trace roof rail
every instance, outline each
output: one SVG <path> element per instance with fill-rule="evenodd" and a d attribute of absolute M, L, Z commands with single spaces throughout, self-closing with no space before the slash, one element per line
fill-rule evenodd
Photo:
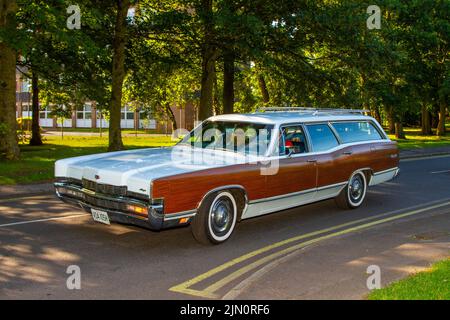
<path fill-rule="evenodd" d="M 371 112 L 370 110 L 360 109 L 345 109 L 323 108 L 318 108 L 296 107 L 263 107 L 257 109 L 254 113 L 275 112 L 286 112 L 307 113 L 311 113 L 312 115 L 325 114 L 358 114 L 365 115 Z"/>

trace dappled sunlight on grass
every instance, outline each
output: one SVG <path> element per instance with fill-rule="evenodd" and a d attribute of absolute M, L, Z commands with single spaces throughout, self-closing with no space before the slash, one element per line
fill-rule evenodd
<path fill-rule="evenodd" d="M 0 185 L 23 183 L 44 182 L 52 181 L 53 177 L 54 161 L 60 159 L 98 153 L 107 152 L 108 138 L 107 133 L 103 137 L 95 136 L 78 136 L 68 135 L 63 138 L 59 136 L 44 136 L 44 146 L 37 146 L 21 145 L 21 160 L 13 162 L 0 161 Z M 450 146 L 450 132 L 445 137 L 429 136 L 422 136 L 420 133 L 420 128 L 405 128 L 406 139 L 397 140 L 401 149 L 420 148 Z M 133 149 L 151 147 L 159 147 L 170 146 L 175 143 L 170 136 L 159 135 L 136 136 L 126 136 L 122 138 L 126 149 Z M 394 136 L 390 135 L 391 139 L 395 140 Z"/>
<path fill-rule="evenodd" d="M 98 153 L 107 152 L 108 137 L 76 136 L 65 136 L 62 140 L 60 136 L 45 136 L 43 146 L 35 146 L 21 145 L 21 160 L 12 162 L 0 161 L 0 185 L 22 183 L 45 182 L 53 180 L 54 162 L 60 159 Z M 170 146 L 175 143 L 170 136 L 159 136 L 152 136 L 124 137 L 123 142 L 126 149 L 134 149 L 141 148 Z"/>
<path fill-rule="evenodd" d="M 369 299 L 376 300 L 419 300 L 430 299 L 434 300 L 439 299 L 446 300 L 450 300 L 450 259 L 448 259 L 437 263 L 431 268 L 425 271 L 418 273 L 407 278 L 394 283 L 385 288 L 373 291 L 369 296 Z"/>
<path fill-rule="evenodd" d="M 437 147 L 450 146 L 450 131 L 445 135 L 447 136 L 439 137 L 435 135 L 425 136 L 421 135 L 421 128 L 406 128 L 405 131 L 406 139 L 395 139 L 395 135 L 389 135 L 390 139 L 397 141 L 400 149 L 421 148 Z"/>

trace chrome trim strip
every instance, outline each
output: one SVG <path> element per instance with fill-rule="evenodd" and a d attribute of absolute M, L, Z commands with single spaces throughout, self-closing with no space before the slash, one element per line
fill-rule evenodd
<path fill-rule="evenodd" d="M 319 201 L 332 198 L 338 195 L 347 182 L 343 182 L 335 184 L 306 190 L 285 195 L 268 198 L 260 199 L 250 202 L 248 210 L 242 214 L 242 219 L 245 219 L 259 216 L 296 207 L 305 205 Z M 256 209 L 260 212 L 255 212 Z"/>
<path fill-rule="evenodd" d="M 212 193 L 215 192 L 227 189 L 241 189 L 244 193 L 245 201 L 247 205 L 248 201 L 248 197 L 245 188 L 241 185 L 225 185 L 227 186 L 222 186 L 211 190 L 206 193 L 199 202 L 196 208 L 196 210 L 199 209 L 199 208 L 206 197 Z"/>
<path fill-rule="evenodd" d="M 186 211 L 178 213 L 173 213 L 168 215 L 164 215 L 163 219 L 165 220 L 163 221 L 167 221 L 179 219 L 192 217 L 196 215 L 198 211 L 194 210 L 189 210 L 191 211 Z"/>
<path fill-rule="evenodd" d="M 314 188 L 308 189 L 302 191 L 285 194 L 271 197 L 263 198 L 251 201 L 249 201 L 249 204 L 253 204 L 257 203 L 264 202 L 281 199 L 295 196 L 323 190 L 329 189 L 347 184 L 347 182 L 342 182 L 334 184 L 330 185 L 324 186 L 318 188 Z"/>
<path fill-rule="evenodd" d="M 373 173 L 374 176 L 390 172 L 396 170 L 400 169 L 398 167 L 394 167 L 394 168 L 389 169 L 381 171 L 380 171 Z"/>
<path fill-rule="evenodd" d="M 369 186 L 372 186 L 380 184 L 391 180 L 397 176 L 399 171 L 399 167 L 395 167 L 393 168 L 381 171 L 374 173 L 371 179 L 370 178 Z"/>
<path fill-rule="evenodd" d="M 345 185 L 349 182 L 347 181 L 343 182 L 330 185 L 323 186 L 316 189 L 318 191 L 319 191 L 332 188 Z"/>

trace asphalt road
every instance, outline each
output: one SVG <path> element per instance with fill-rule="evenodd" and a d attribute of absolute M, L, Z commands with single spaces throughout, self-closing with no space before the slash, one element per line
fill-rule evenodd
<path fill-rule="evenodd" d="M 0 200 L 0 299 L 177 299 L 253 297 L 270 299 L 280 297 L 301 298 L 301 295 L 288 295 L 294 288 L 280 287 L 276 296 L 263 288 L 289 282 L 290 277 L 313 277 L 317 286 L 323 283 L 332 284 L 334 280 L 317 267 L 330 259 L 349 255 L 349 247 L 365 250 L 362 239 L 378 243 L 396 233 L 389 229 L 396 225 L 403 232 L 415 227 L 427 225 L 430 233 L 436 227 L 447 231 L 450 214 L 450 156 L 433 158 L 400 162 L 401 174 L 396 180 L 370 189 L 362 208 L 347 211 L 338 209 L 331 200 L 285 211 L 241 222 L 230 240 L 220 246 L 202 246 L 193 239 L 189 227 L 156 232 L 118 224 L 107 226 L 93 222 L 90 216 L 49 196 Z M 75 264 L 81 269 L 81 290 L 69 290 L 66 285 L 67 267 Z M 295 261 L 309 262 L 309 267 L 277 272 L 293 265 Z M 307 252 L 308 260 L 289 260 L 297 251 Z M 332 258 L 320 249 L 333 244 Z M 339 298 L 339 291 L 329 291 L 329 298 Z M 360 236 L 352 241 L 355 234 Z"/>

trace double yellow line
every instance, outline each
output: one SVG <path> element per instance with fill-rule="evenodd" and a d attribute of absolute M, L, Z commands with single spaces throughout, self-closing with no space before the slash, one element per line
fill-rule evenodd
<path fill-rule="evenodd" d="M 252 270 L 256 269 L 264 264 L 307 246 L 329 239 L 365 229 L 384 223 L 419 214 L 427 211 L 444 207 L 450 205 L 450 200 L 446 202 L 429 206 L 404 213 L 393 215 L 396 212 L 391 212 L 378 215 L 353 221 L 305 234 L 290 238 L 256 250 L 229 261 L 198 276 L 194 278 L 172 287 L 169 290 L 171 291 L 199 297 L 216 299 L 222 297 L 217 292 L 226 285 Z M 333 231 L 354 225 L 358 224 L 352 227 L 328 234 L 299 243 L 275 252 L 242 267 L 210 285 L 204 289 L 200 290 L 192 289 L 193 286 L 233 266 L 269 251 L 303 239 L 321 235 Z M 367 222 L 371 220 L 375 221 Z"/>

